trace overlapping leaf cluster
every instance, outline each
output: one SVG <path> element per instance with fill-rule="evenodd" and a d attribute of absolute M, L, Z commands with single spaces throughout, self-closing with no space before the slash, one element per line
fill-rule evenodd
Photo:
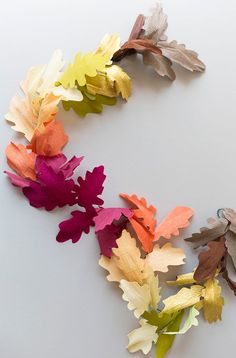
<path fill-rule="evenodd" d="M 155 8 L 153 8 L 150 16 L 139 15 L 137 18 L 130 35 L 128 41 L 124 43 L 118 51 L 114 54 L 113 59 L 115 61 L 119 61 L 123 58 L 134 53 L 138 53 L 142 55 L 144 64 L 152 66 L 160 76 L 167 76 L 169 79 L 174 80 L 176 76 L 172 66 L 173 62 L 178 64 L 188 70 L 191 71 L 203 72 L 205 69 L 205 65 L 198 58 L 198 54 L 194 51 L 186 49 L 185 44 L 180 44 L 175 41 L 168 42 L 166 32 L 168 25 L 167 20 L 167 16 L 163 11 L 162 6 L 158 3 Z"/>

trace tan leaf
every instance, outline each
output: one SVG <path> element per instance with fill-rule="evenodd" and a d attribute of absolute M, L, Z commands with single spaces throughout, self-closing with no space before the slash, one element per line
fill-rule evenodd
<path fill-rule="evenodd" d="M 205 66 L 203 62 L 198 59 L 198 54 L 194 51 L 186 49 L 185 45 L 183 44 L 179 44 L 175 41 L 173 41 L 169 43 L 163 41 L 159 41 L 161 42 L 158 42 L 158 46 L 161 50 L 163 55 L 170 59 L 172 61 L 191 71 L 195 71 L 202 72 L 205 70 Z"/>
<path fill-rule="evenodd" d="M 132 282 L 136 282 L 142 284 L 145 277 L 144 269 L 145 267 L 145 260 L 140 257 L 140 251 L 136 245 L 136 240 L 125 230 L 123 230 L 121 237 L 116 241 L 118 246 L 117 248 L 113 248 L 113 254 L 111 258 L 107 259 L 102 256 L 99 262 L 100 265 L 110 273 L 107 277 L 108 281 L 118 281 L 118 282 L 122 279 Z"/>
<path fill-rule="evenodd" d="M 217 322 L 215 321 L 221 320 L 221 316 L 224 303 L 224 299 L 221 295 L 221 288 L 219 285 L 219 281 L 216 279 L 208 279 L 204 284 L 205 287 L 202 292 L 203 299 L 204 297 L 203 306 L 204 318 L 210 323 Z"/>
<path fill-rule="evenodd" d="M 154 247 L 152 252 L 146 256 L 146 264 L 151 267 L 154 271 L 167 272 L 168 270 L 168 266 L 176 266 L 184 264 L 184 260 L 186 257 L 182 249 L 180 248 L 175 248 L 170 244 L 172 243 L 168 243 L 161 247 L 157 243 Z"/>
<path fill-rule="evenodd" d="M 140 285 L 136 282 L 130 282 L 125 280 L 121 280 L 120 283 L 119 287 L 123 290 L 124 294 L 122 296 L 123 300 L 127 301 L 128 303 L 128 309 L 130 310 L 134 310 L 134 313 L 135 317 L 139 318 L 148 308 L 151 300 L 151 296 L 150 291 L 148 284 Z"/>
<path fill-rule="evenodd" d="M 170 314 L 184 309 L 192 306 L 199 302 L 202 294 L 202 291 L 203 287 L 199 285 L 194 285 L 189 288 L 183 288 L 175 295 L 169 297 L 163 301 L 163 302 L 165 306 L 162 312 Z"/>
<path fill-rule="evenodd" d="M 157 43 L 162 40 L 166 40 L 167 38 L 168 37 L 164 34 L 168 26 L 167 20 L 167 16 L 163 11 L 161 4 L 157 3 L 155 8 L 152 9 L 152 13 L 149 17 L 148 15 L 145 19 L 145 22 L 143 28 L 145 31 L 144 37 L 151 39 L 156 43 Z"/>
<path fill-rule="evenodd" d="M 156 332 L 157 328 L 147 323 L 146 320 L 140 320 L 140 327 L 139 328 L 132 331 L 128 334 L 129 341 L 128 348 L 127 346 L 128 351 L 132 353 L 142 349 L 143 354 L 148 354 L 150 351 L 152 347 L 152 342 L 156 343 L 158 336 Z"/>

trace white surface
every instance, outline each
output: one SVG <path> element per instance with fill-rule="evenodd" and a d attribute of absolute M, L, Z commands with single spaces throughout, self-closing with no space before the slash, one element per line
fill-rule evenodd
<path fill-rule="evenodd" d="M 236 207 L 236 140 L 235 74 L 236 52 L 234 44 L 236 9 L 235 1 L 172 0 L 162 2 L 169 17 L 169 38 L 183 42 L 200 53 L 200 57 L 208 66 L 204 75 L 194 75 L 176 67 L 177 79 L 173 84 L 155 75 L 153 71 L 143 66 L 140 61 L 127 60 L 122 63 L 133 79 L 133 94 L 128 104 L 121 103 L 114 107 L 107 107 L 101 116 L 91 115 L 85 120 L 80 120 L 72 114 L 66 116 L 60 115 L 71 140 L 65 150 L 68 155 L 85 154 L 84 170 L 100 163 L 105 165 L 107 176 L 104 197 L 106 206 L 118 205 L 118 192 L 136 193 L 147 197 L 149 201 L 157 206 L 160 219 L 175 205 L 190 205 L 197 213 L 188 232 L 192 232 L 205 224 L 207 216 L 214 216 L 219 207 Z M 69 215 L 69 208 L 49 213 L 32 208 L 19 192 L 12 187 L 2 174 L 0 178 L 1 196 L 0 281 L 0 358 L 125 358 L 130 356 L 125 349 L 128 331 L 136 327 L 137 323 L 121 298 L 121 292 L 114 286 L 106 281 L 104 272 L 97 265 L 98 249 L 94 234 L 82 238 L 80 243 L 59 245 L 55 240 L 58 223 Z M 0 41 L 1 57 L 0 77 L 1 81 L 0 112 L 2 117 L 7 112 L 10 100 L 30 66 L 47 62 L 54 49 L 62 48 L 67 60 L 71 59 L 77 50 L 86 51 L 95 49 L 105 32 L 118 32 L 126 40 L 136 15 L 142 11 L 145 15 L 154 2 L 133 0 L 115 2 L 106 0 L 67 1 L 45 0 L 39 2 L 27 0 L 1 1 Z M 223 314 L 223 322 L 210 326 L 202 321 L 199 328 L 195 328 L 184 337 L 178 337 L 168 358 L 232 357 L 235 344 L 235 319 L 236 299 L 223 283 L 226 304 Z M 2 119 L 0 134 L 1 154 L 10 140 L 21 140 Z M 196 260 L 190 248 L 185 245 L 189 259 L 185 271 L 194 267 Z M 1 172 L 6 166 L 5 159 L 1 155 Z"/>

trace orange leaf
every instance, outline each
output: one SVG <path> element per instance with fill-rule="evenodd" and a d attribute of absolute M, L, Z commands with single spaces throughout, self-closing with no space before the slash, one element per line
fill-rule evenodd
<path fill-rule="evenodd" d="M 7 147 L 5 153 L 6 153 L 7 161 L 8 165 L 18 174 L 23 177 L 28 178 L 34 180 L 36 179 L 35 170 L 35 166 L 36 154 L 34 153 L 29 153 L 27 152 L 27 148 L 23 145 L 21 144 L 17 145 L 13 143 L 10 143 Z"/>
<path fill-rule="evenodd" d="M 138 221 L 133 217 L 132 216 L 129 220 L 138 238 L 142 245 L 144 251 L 148 253 L 152 252 L 153 246 L 154 235 L 149 231 Z"/>
<path fill-rule="evenodd" d="M 186 228 L 189 224 L 189 220 L 193 215 L 193 211 L 191 208 L 187 207 L 175 207 L 160 224 L 156 231 L 155 236 L 155 240 L 157 240 L 161 237 L 163 237 L 167 239 L 170 239 L 172 235 L 174 236 L 178 236 L 179 234 L 179 229 Z"/>
<path fill-rule="evenodd" d="M 54 120 L 45 125 L 44 131 L 36 129 L 30 144 L 27 148 L 31 148 L 33 152 L 39 155 L 53 156 L 59 154 L 64 146 L 68 140 L 68 136 L 65 134 L 63 126 L 55 120 Z"/>
<path fill-rule="evenodd" d="M 137 209 L 133 209 L 134 217 L 149 231 L 154 234 L 156 223 L 156 219 L 155 221 L 154 216 L 156 212 L 156 208 L 152 205 L 148 207 L 146 199 L 144 198 L 139 199 L 136 195 L 132 195 L 130 196 L 126 194 L 119 194 L 121 195 L 119 196 L 128 201 L 137 207 Z"/>

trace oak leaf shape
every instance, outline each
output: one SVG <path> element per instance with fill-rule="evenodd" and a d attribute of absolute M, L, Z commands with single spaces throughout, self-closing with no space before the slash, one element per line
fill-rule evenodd
<path fill-rule="evenodd" d="M 166 272 L 168 271 L 168 267 L 171 266 L 176 266 L 184 264 L 184 260 L 186 257 L 184 253 L 181 248 L 174 248 L 170 243 L 166 243 L 165 245 L 161 247 L 157 244 L 154 246 L 153 251 L 146 256 L 146 264 L 151 267 L 153 271 Z"/>
<path fill-rule="evenodd" d="M 158 336 L 156 332 L 156 327 L 153 326 L 149 324 L 145 320 L 141 319 L 139 323 L 140 323 L 140 327 L 132 331 L 128 334 L 129 343 L 127 348 L 130 353 L 136 352 L 140 349 L 144 354 L 148 354 L 150 352 L 153 343 L 156 343 Z"/>
<path fill-rule="evenodd" d="M 121 236 L 116 242 L 118 247 L 112 249 L 113 254 L 110 259 L 102 255 L 99 261 L 99 265 L 108 271 L 109 275 L 107 276 L 107 280 L 110 281 L 118 282 L 122 279 L 126 280 L 130 282 L 136 282 L 140 284 L 144 283 L 145 277 L 145 260 L 141 258 L 141 254 L 140 251 L 136 245 L 136 240 L 124 229 Z"/>
<path fill-rule="evenodd" d="M 24 145 L 20 144 L 17 145 L 13 143 L 10 143 L 7 147 L 5 153 L 6 153 L 7 161 L 8 165 L 19 175 L 25 178 L 32 179 L 30 180 L 35 180 L 36 178 L 35 169 L 35 165 L 36 157 L 35 153 L 29 153 Z"/>
<path fill-rule="evenodd" d="M 201 282 L 204 281 L 209 278 L 214 278 L 217 268 L 219 268 L 222 260 L 224 257 L 226 249 L 225 244 L 225 238 L 221 237 L 219 241 L 213 241 L 208 243 L 208 250 L 204 251 L 199 254 L 199 263 L 197 268 L 194 274 L 194 278 L 197 282 Z"/>
<path fill-rule="evenodd" d="M 215 321 L 221 320 L 221 316 L 224 303 L 224 299 L 221 295 L 221 287 L 219 286 L 219 282 L 218 280 L 214 278 L 215 279 L 209 279 L 204 283 L 204 287 L 205 287 L 202 292 L 202 295 L 204 299 L 203 302 L 203 308 L 204 318 L 210 323 L 217 322 Z"/>

